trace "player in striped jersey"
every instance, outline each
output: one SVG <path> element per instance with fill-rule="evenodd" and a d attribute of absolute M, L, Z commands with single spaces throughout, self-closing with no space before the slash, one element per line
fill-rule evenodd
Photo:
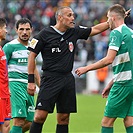
<path fill-rule="evenodd" d="M 9 79 L 9 84 L 11 92 L 11 99 L 13 124 L 12 131 L 11 129 L 10 133 L 20 133 L 25 132 L 28 130 L 33 119 L 34 113 L 34 97 L 29 95 L 27 92 L 28 74 L 27 70 L 28 62 L 28 58 L 29 52 L 27 49 L 29 43 L 29 39 L 31 35 L 32 31 L 32 25 L 29 19 L 25 18 L 22 18 L 16 22 L 16 32 L 18 36 L 18 38 L 13 40 L 10 42 L 6 44 L 5 44 L 3 48 L 7 58 L 8 67 Z M 38 86 L 39 84 L 40 80 L 38 71 L 36 70 L 35 69 L 36 78 L 37 76 Z"/>
<path fill-rule="evenodd" d="M 114 123 L 117 118 L 123 118 L 124 125 L 127 133 L 133 133 L 133 30 L 126 26 L 124 22 L 125 15 L 126 11 L 125 10 L 121 5 L 117 4 L 116 4 L 109 9 L 107 15 L 110 28 L 112 30 L 110 34 L 109 43 L 108 53 L 107 53 L 106 57 L 95 63 L 87 66 L 86 67 L 82 67 L 75 70 L 76 74 L 80 76 L 84 73 L 104 67 L 110 64 L 112 64 L 113 73 L 114 75 L 113 79 L 104 89 L 102 93 L 103 97 L 108 97 L 104 113 L 104 116 L 102 120 L 102 127 L 101 132 L 104 133 L 113 133 L 113 127 Z"/>

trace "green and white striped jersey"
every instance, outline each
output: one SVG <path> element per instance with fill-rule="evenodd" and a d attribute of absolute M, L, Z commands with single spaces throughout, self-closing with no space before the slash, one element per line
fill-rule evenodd
<path fill-rule="evenodd" d="M 132 84 L 133 86 L 133 30 L 132 30 L 124 24 L 120 26 L 111 31 L 110 36 L 109 49 L 112 49 L 117 51 L 117 54 L 112 64 L 113 71 L 114 75 L 114 84 L 119 84 L 130 85 Z"/>
<path fill-rule="evenodd" d="M 28 83 L 28 69 L 27 71 L 28 60 L 29 50 L 27 50 L 28 46 L 27 47 L 22 44 L 16 39 L 13 40 L 4 45 L 3 49 L 6 55 L 7 60 L 8 68 L 9 81 L 20 81 L 18 82 Z"/>

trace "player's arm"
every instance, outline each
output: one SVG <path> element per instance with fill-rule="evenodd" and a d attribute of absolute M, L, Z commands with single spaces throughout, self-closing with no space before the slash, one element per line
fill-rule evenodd
<path fill-rule="evenodd" d="M 36 53 L 32 52 L 30 52 L 28 59 L 28 87 L 27 88 L 28 94 L 33 95 L 34 95 L 35 89 L 36 91 L 35 78 L 34 74 L 36 66 L 35 59 L 37 55 Z"/>
<path fill-rule="evenodd" d="M 97 62 L 84 67 L 81 67 L 75 70 L 75 73 L 79 76 L 80 76 L 85 73 L 89 71 L 94 70 L 101 68 L 102 68 L 109 65 L 110 63 L 111 65 L 117 53 L 117 51 L 110 49 L 109 49 L 107 53 L 106 57 L 105 57 L 102 59 L 98 61 Z"/>

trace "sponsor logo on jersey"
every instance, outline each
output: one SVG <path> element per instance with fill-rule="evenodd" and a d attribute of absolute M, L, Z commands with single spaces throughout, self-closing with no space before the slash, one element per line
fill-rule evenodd
<path fill-rule="evenodd" d="M 16 53 L 21 55 L 23 54 L 19 51 Z"/>
<path fill-rule="evenodd" d="M 27 63 L 28 61 L 28 59 L 21 58 L 23 59 L 18 59 L 18 63 Z"/>
<path fill-rule="evenodd" d="M 63 36 L 60 41 L 64 41 L 64 40 Z"/>
<path fill-rule="evenodd" d="M 30 47 L 34 49 L 35 47 L 38 42 L 38 40 L 34 38 L 33 38 L 30 43 Z"/>
<path fill-rule="evenodd" d="M 59 47 L 55 48 L 52 48 L 52 53 L 56 53 L 54 52 L 59 53 L 61 52 L 61 51 Z"/>
<path fill-rule="evenodd" d="M 42 103 L 40 101 L 37 106 L 42 106 Z"/>
<path fill-rule="evenodd" d="M 72 42 L 69 42 L 69 48 L 70 52 L 73 52 L 74 48 L 74 46 Z"/>

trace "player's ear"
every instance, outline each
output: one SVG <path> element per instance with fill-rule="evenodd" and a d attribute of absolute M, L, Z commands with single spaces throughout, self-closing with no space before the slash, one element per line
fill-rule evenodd
<path fill-rule="evenodd" d="M 63 18 L 62 15 L 58 15 L 58 20 L 61 21 L 62 21 Z"/>
<path fill-rule="evenodd" d="M 115 17 L 113 17 L 115 16 L 111 17 L 112 21 L 115 21 Z"/>

